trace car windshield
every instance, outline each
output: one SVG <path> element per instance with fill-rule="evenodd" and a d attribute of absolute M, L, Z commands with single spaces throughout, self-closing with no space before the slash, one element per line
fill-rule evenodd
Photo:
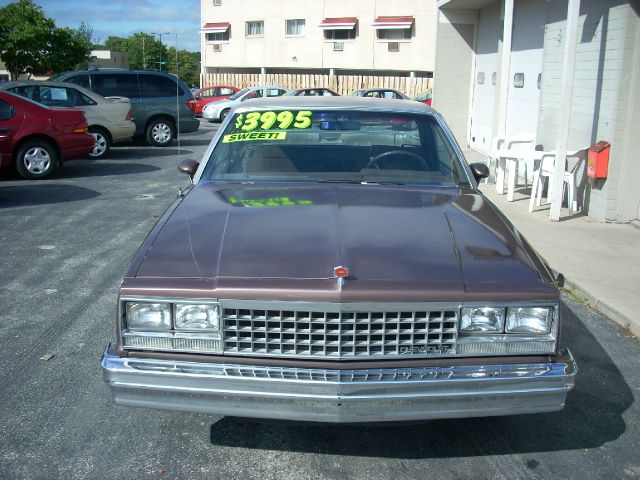
<path fill-rule="evenodd" d="M 235 100 L 239 98 L 250 90 L 249 88 L 246 88 L 239 91 L 228 97 L 229 100 Z"/>
<path fill-rule="evenodd" d="M 211 154 L 200 178 L 200 182 L 217 181 L 260 182 L 331 182 L 422 184 L 448 186 L 469 186 L 469 180 L 451 142 L 433 115 L 400 113 L 385 113 L 362 111 L 261 110 L 237 113 L 227 127 Z"/>

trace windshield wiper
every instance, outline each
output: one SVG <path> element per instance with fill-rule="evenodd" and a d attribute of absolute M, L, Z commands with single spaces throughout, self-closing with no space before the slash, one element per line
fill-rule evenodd
<path fill-rule="evenodd" d="M 321 180 L 316 180 L 316 182 L 321 183 L 336 183 L 355 184 L 360 184 L 364 182 L 360 180 L 335 179 L 323 179 Z"/>
<path fill-rule="evenodd" d="M 406 185 L 407 183 L 408 182 L 396 181 L 385 181 L 367 180 L 362 182 L 363 184 L 382 185 Z"/>

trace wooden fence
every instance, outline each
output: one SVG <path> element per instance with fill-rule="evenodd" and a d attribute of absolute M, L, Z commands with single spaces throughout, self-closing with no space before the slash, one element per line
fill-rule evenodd
<path fill-rule="evenodd" d="M 356 90 L 363 88 L 391 88 L 400 91 L 413 98 L 432 87 L 432 78 L 417 77 L 413 78 L 402 76 L 338 75 L 300 74 L 263 74 L 218 73 L 201 75 L 201 85 L 230 85 L 242 88 L 260 85 L 275 85 L 290 89 L 325 87 L 329 88 L 342 95 L 347 95 Z"/>

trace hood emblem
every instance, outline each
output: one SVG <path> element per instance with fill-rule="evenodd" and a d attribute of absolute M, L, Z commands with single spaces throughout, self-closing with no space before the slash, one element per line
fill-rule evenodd
<path fill-rule="evenodd" d="M 345 282 L 345 277 L 346 279 L 349 275 L 349 271 L 347 267 L 341 266 L 338 266 L 334 267 L 334 275 L 337 279 L 338 281 L 338 286 L 341 287 L 343 286 Z"/>

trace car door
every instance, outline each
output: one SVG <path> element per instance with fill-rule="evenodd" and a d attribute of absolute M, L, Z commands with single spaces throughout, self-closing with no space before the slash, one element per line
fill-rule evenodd
<path fill-rule="evenodd" d="M 196 113 L 201 114 L 203 109 L 206 104 L 210 103 L 213 99 L 212 97 L 215 89 L 210 87 L 201 90 L 198 95 L 194 97 L 196 104 Z"/>
<path fill-rule="evenodd" d="M 14 139 L 22 124 L 23 116 L 18 113 L 15 108 L 10 102 L 0 99 L 0 165 L 5 166 L 10 166 L 13 158 L 12 154 Z"/>
<path fill-rule="evenodd" d="M 149 115 L 149 109 L 152 104 L 148 102 L 141 102 L 140 88 L 138 82 L 138 76 L 135 72 L 125 73 L 105 73 L 102 72 L 93 74 L 91 90 L 105 97 L 114 96 L 128 97 L 130 101 L 132 113 L 136 127 L 136 135 L 143 135 L 145 131 L 146 121 Z M 175 95 L 173 101 L 175 111 Z"/>

